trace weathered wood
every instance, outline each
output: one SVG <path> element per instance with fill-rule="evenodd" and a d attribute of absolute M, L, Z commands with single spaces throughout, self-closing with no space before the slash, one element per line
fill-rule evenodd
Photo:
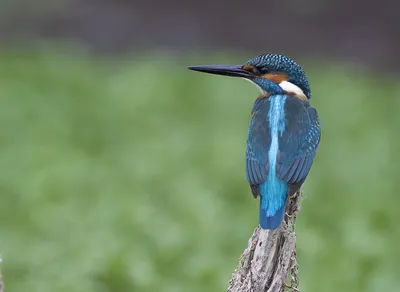
<path fill-rule="evenodd" d="M 297 292 L 299 283 L 297 262 L 296 257 L 296 234 L 295 230 L 298 207 L 301 200 L 301 195 L 299 191 L 294 197 L 289 199 L 286 210 L 284 221 L 277 230 L 264 230 L 257 227 L 248 242 L 248 246 L 241 256 L 239 265 L 235 270 L 229 283 L 228 292 L 282 292 L 286 289 Z M 291 278 L 287 279 L 290 272 Z"/>

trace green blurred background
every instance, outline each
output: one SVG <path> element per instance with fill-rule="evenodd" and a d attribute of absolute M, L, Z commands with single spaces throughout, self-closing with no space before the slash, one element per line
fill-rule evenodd
<path fill-rule="evenodd" d="M 213 49 L 213 38 L 208 39 L 204 49 L 163 48 L 159 45 L 138 50 L 93 53 L 90 48 L 96 47 L 96 43 L 75 42 L 72 49 L 69 38 L 61 40 L 29 33 L 15 41 L 3 41 L 0 53 L 0 160 L 2 165 L 0 179 L 0 243 L 1 267 L 7 292 L 88 291 L 166 291 L 224 291 L 248 239 L 257 225 L 258 201 L 253 199 L 245 179 L 244 166 L 245 142 L 252 104 L 258 93 L 252 84 L 239 80 L 190 72 L 185 66 L 206 63 L 240 63 L 260 53 L 271 51 L 268 44 L 262 49 L 230 50 L 228 45 Z M 397 81 L 398 76 L 370 66 L 366 58 L 361 65 L 350 60 L 339 60 L 333 56 L 315 56 L 283 46 L 283 52 L 292 52 L 305 68 L 313 91 L 312 104 L 318 109 L 322 124 L 322 141 L 313 167 L 304 188 L 305 196 L 298 219 L 298 255 L 301 291 L 398 291 L 400 248 L 398 179 L 399 175 L 400 86 Z"/>

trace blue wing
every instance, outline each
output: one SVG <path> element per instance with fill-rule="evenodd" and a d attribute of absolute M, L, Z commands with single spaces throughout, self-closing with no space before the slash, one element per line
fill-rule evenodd
<path fill-rule="evenodd" d="M 279 137 L 279 148 L 277 158 L 277 163 L 276 174 L 278 178 L 290 184 L 289 194 L 295 193 L 305 180 L 311 168 L 320 139 L 320 130 L 318 116 L 316 110 L 310 106 L 309 102 L 303 102 L 292 96 L 288 96 L 285 105 L 285 130 Z M 254 198 L 259 195 L 259 185 L 267 179 L 269 163 L 268 160 L 268 153 L 271 142 L 270 132 L 268 118 L 269 104 L 268 99 L 260 99 L 255 102 L 252 112 L 253 117 L 250 124 L 246 150 L 246 177 L 251 187 Z"/>
<path fill-rule="evenodd" d="M 282 180 L 290 184 L 289 195 L 295 193 L 304 182 L 311 168 L 320 140 L 320 130 L 318 114 L 315 109 L 310 106 L 308 102 L 301 107 L 294 102 L 288 102 L 287 107 L 286 128 L 284 133 L 280 140 L 277 164 L 277 176 Z"/>
<path fill-rule="evenodd" d="M 246 149 L 246 178 L 251 187 L 254 198 L 259 195 L 259 184 L 265 181 L 268 175 L 268 170 L 269 166 L 268 159 L 268 153 L 271 142 L 270 132 L 268 119 L 269 103 L 266 99 L 257 99 L 254 104 L 252 111 L 252 117 L 249 128 Z"/>

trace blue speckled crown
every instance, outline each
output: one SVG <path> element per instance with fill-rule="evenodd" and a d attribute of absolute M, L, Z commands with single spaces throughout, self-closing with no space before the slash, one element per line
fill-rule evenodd
<path fill-rule="evenodd" d="M 255 57 L 244 64 L 255 66 L 262 72 L 283 72 L 289 76 L 289 82 L 293 83 L 302 89 L 305 95 L 309 98 L 311 98 L 311 92 L 309 84 L 303 68 L 291 59 L 285 56 L 277 54 L 266 54 Z"/>

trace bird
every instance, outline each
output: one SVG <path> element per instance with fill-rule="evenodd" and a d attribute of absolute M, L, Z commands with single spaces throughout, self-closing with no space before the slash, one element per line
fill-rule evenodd
<path fill-rule="evenodd" d="M 316 109 L 310 105 L 311 91 L 310 86 L 303 67 L 288 57 L 280 54 L 269 53 L 260 55 L 240 65 L 207 65 L 189 66 L 188 69 L 201 72 L 234 77 L 240 77 L 256 85 L 260 93 L 253 105 L 251 112 L 251 117 L 246 144 L 245 162 L 246 178 L 254 198 L 260 197 L 259 210 L 259 224 L 262 229 L 274 230 L 280 227 L 284 217 L 288 198 L 293 198 L 306 179 L 313 163 L 320 141 L 321 133 L 319 117 Z"/>

